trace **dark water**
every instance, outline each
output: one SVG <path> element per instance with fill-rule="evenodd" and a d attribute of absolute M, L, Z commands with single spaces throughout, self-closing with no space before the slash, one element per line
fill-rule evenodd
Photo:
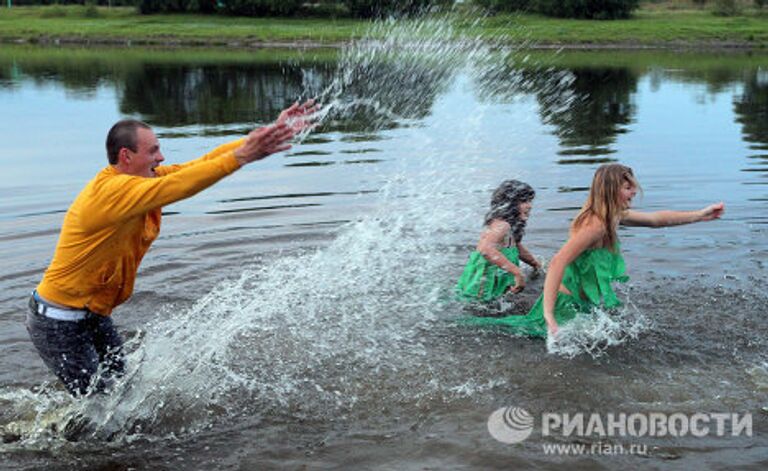
<path fill-rule="evenodd" d="M 766 415 L 768 380 L 765 264 L 768 242 L 768 56 L 742 53 L 622 52 L 514 53 L 499 57 L 478 46 L 419 43 L 406 47 L 366 45 L 339 52 L 257 52 L 0 48 L 0 260 L 0 424 L 22 438 L 0 446 L 4 469 L 178 469 L 367 468 L 393 469 L 555 467 L 566 462 L 575 469 L 764 467 L 768 458 Z M 103 139 L 111 123 L 127 115 L 145 120 L 157 130 L 167 162 L 182 162 L 270 120 L 296 98 L 321 94 L 330 109 L 321 126 L 288 152 L 250 166 L 191 199 L 166 207 L 162 233 L 142 265 L 134 297 L 114 314 L 132 349 L 132 381 L 113 397 L 74 405 L 55 383 L 32 348 L 22 324 L 27 293 L 36 285 L 52 254 L 63 213 L 82 186 L 105 164 Z M 620 289 L 628 307 L 616 319 L 585 326 L 564 349 L 495 332 L 467 331 L 449 322 L 465 313 L 450 297 L 450 289 L 477 238 L 490 191 L 505 177 L 527 180 L 538 191 L 526 245 L 546 261 L 565 240 L 569 220 L 583 201 L 595 167 L 615 160 L 632 166 L 645 190 L 637 209 L 696 209 L 722 199 L 728 208 L 722 221 L 667 229 L 622 229 L 620 234 L 632 281 Z M 620 439 L 649 446 L 649 456 L 546 456 L 541 449 L 548 440 L 535 434 L 520 445 L 505 445 L 492 439 L 485 426 L 491 411 L 513 405 L 531 412 L 752 413 L 754 436 Z M 69 412 L 84 415 L 97 424 L 96 431 L 69 442 L 59 431 Z M 515 309 L 524 310 L 541 290 L 541 279 L 531 282 Z"/>

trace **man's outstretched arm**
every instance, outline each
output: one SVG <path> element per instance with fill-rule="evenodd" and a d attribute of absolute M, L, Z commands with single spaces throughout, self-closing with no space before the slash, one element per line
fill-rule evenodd
<path fill-rule="evenodd" d="M 319 109 L 319 105 L 315 104 L 314 100 L 308 100 L 303 103 L 296 102 L 289 107 L 283 110 L 278 117 L 276 124 L 281 125 L 285 125 L 290 128 L 294 135 L 297 134 L 314 125 L 314 115 Z M 244 145 L 245 139 L 242 138 L 219 146 L 201 157 L 185 163 L 163 166 L 159 166 L 155 169 L 157 176 L 164 176 L 178 171 L 184 168 L 198 164 L 210 160 L 219 158 L 231 150 L 235 150 Z M 262 129 L 271 128 L 268 126 Z"/>

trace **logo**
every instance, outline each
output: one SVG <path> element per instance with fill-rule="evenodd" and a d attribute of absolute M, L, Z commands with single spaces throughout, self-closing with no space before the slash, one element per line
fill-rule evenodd
<path fill-rule="evenodd" d="M 512 444 L 521 442 L 530 436 L 534 427 L 534 418 L 526 410 L 516 407 L 504 407 L 493 412 L 488 419 L 488 430 L 492 437 L 501 443 Z"/>
<path fill-rule="evenodd" d="M 738 436 L 753 437 L 753 420 L 751 413 L 707 413 L 699 412 L 690 414 L 680 413 L 645 412 L 629 413 L 581 413 L 545 412 L 540 415 L 541 438 L 556 436 L 566 437 L 611 438 L 671 437 Z M 513 444 L 524 441 L 533 433 L 535 418 L 524 409 L 519 407 L 503 407 L 493 412 L 488 418 L 487 427 L 491 436 L 499 442 Z"/>

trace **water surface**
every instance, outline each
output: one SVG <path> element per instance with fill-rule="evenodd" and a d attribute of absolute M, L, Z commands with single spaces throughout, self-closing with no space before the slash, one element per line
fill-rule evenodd
<path fill-rule="evenodd" d="M 20 424 L 23 440 L 0 445 L 8 469 L 191 469 L 313 468 L 554 467 L 563 461 L 584 469 L 621 466 L 664 468 L 764 466 L 766 453 L 764 405 L 768 378 L 765 277 L 768 189 L 768 56 L 742 53 L 610 52 L 531 53 L 408 39 L 408 29 L 393 30 L 389 44 L 356 45 L 340 52 L 252 52 L 4 47 L 0 50 L 0 133 L 2 140 L 0 186 L 0 424 Z M 296 98 L 323 96 L 329 109 L 320 126 L 289 151 L 249 166 L 193 198 L 165 207 L 162 233 L 142 264 L 133 298 L 115 312 L 116 323 L 131 341 L 133 381 L 112 398 L 73 405 L 38 358 L 23 328 L 26 298 L 50 260 L 64 212 L 81 187 L 106 164 L 102 141 L 113 122 L 128 115 L 155 127 L 168 163 L 185 161 L 269 121 Z M 595 167 L 613 160 L 632 166 L 644 189 L 638 210 L 697 209 L 722 199 L 727 205 L 726 217 L 718 222 L 665 229 L 622 228 L 620 235 L 631 281 L 621 289 L 627 308 L 603 334 L 574 340 L 567 350 L 549 351 L 544 342 L 458 328 L 452 321 L 467 313 L 449 294 L 478 235 L 491 190 L 505 177 L 527 180 L 538 192 L 525 243 L 539 257 L 547 261 L 566 239 L 568 223 L 584 199 Z M 751 412 L 756 436 L 638 440 L 651 448 L 651 457 L 551 457 L 541 453 L 541 436 L 512 447 L 492 440 L 485 427 L 490 412 L 513 404 L 537 415 L 545 411 L 628 412 Z M 72 443 L 52 428 L 67 421 L 57 416 L 75 410 L 96 422 L 97 432 Z M 541 279 L 532 281 L 514 309 L 525 310 L 541 290 Z"/>

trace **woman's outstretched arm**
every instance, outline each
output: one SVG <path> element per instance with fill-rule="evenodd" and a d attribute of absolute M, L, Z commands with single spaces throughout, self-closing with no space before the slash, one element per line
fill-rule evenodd
<path fill-rule="evenodd" d="M 698 222 L 707 221 L 720 218 L 725 210 L 724 202 L 720 202 L 695 211 L 677 211 L 667 210 L 652 212 L 643 212 L 631 210 L 627 210 L 622 214 L 621 223 L 625 225 L 634 226 L 657 227 L 663 227 L 687 224 Z"/>

